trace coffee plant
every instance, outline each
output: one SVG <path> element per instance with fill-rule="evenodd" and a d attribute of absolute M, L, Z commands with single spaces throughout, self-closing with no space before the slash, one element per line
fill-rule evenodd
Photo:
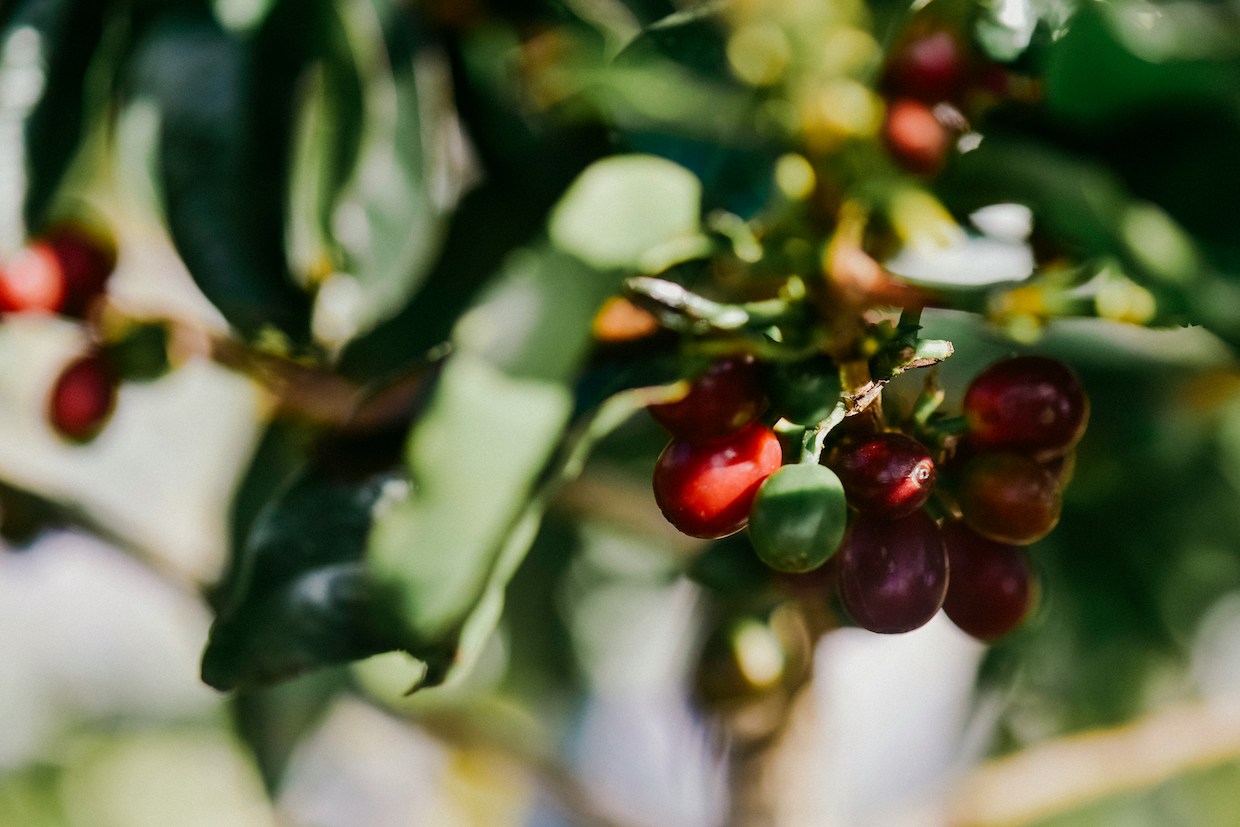
<path fill-rule="evenodd" d="M 1011 690 L 993 726 L 995 748 L 1014 750 L 1047 735 L 1130 720 L 1145 708 L 1142 686 L 1185 662 L 1206 611 L 1240 583 L 1236 348 L 1240 343 L 1240 17 L 1228 3 L 789 0 L 469 0 L 13 0 L 0 6 L 0 357 L 15 366 L 3 402 L 58 459 L 148 450 L 152 435 L 123 421 L 199 365 L 229 374 L 259 395 L 252 430 L 218 452 L 240 455 L 219 564 L 183 577 L 211 614 L 200 680 L 234 699 L 237 723 L 273 792 L 296 744 L 331 697 L 366 690 L 354 664 L 388 652 L 403 657 L 402 691 L 432 700 L 478 682 L 497 640 L 510 640 L 507 671 L 487 691 L 537 708 L 547 689 L 581 696 L 591 653 L 563 616 L 600 525 L 629 536 L 699 600 L 682 654 L 686 698 L 721 733 L 738 770 L 778 739 L 814 674 L 816 642 L 848 626 L 892 636 L 922 628 L 940 613 L 985 650 L 977 692 Z M 70 526 L 108 538 L 164 574 L 171 558 L 17 448 L 0 452 L 2 531 L 14 551 Z M 313 686 L 284 719 L 282 686 Z M 748 785 L 736 781 L 733 806 L 745 810 Z M 24 361 L 24 347 L 62 355 Z"/>

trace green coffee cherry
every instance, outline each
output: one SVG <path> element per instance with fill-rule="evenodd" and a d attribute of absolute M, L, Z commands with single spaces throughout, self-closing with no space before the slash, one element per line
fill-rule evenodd
<path fill-rule="evenodd" d="M 813 570 L 828 560 L 839 549 L 846 525 L 847 509 L 843 486 L 835 473 L 825 466 L 811 463 L 782 466 L 767 478 L 759 489 L 752 507 L 748 529 L 750 538 L 759 558 L 773 569 L 785 572 L 803 572 Z"/>
<path fill-rule="evenodd" d="M 835 407 L 841 396 L 841 384 L 837 366 L 826 356 L 817 356 L 795 362 L 775 363 L 770 366 L 767 379 L 768 391 L 774 409 L 785 419 L 800 425 L 813 426 L 826 419 Z"/>

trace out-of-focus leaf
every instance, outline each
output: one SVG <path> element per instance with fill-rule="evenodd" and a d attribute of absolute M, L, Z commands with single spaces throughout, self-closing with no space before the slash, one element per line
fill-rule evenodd
<path fill-rule="evenodd" d="M 311 470 L 300 476 L 262 511 L 248 533 L 234 574 L 230 597 L 213 625 L 202 663 L 203 681 L 223 690 L 269 683 L 313 669 L 399 648 L 402 640 L 372 624 L 372 600 L 361 559 L 376 503 L 400 481 L 385 475 L 372 478 L 363 484 L 337 481 Z"/>
<path fill-rule="evenodd" d="M 471 171 L 464 137 L 459 130 L 451 98 L 451 82 L 446 57 L 414 26 L 415 17 L 394 3 L 360 0 L 340 6 L 343 32 L 364 81 L 364 116 L 357 166 L 332 201 L 330 229 L 343 254 L 343 277 L 360 289 L 352 290 L 345 330 L 351 334 L 368 330 L 403 306 L 425 278 L 441 240 L 445 215 L 456 203 Z"/>
<path fill-rule="evenodd" d="M 4 186 L 0 188 L 0 249 L 12 249 L 23 243 L 30 232 L 44 224 L 53 196 L 82 139 L 92 109 L 86 82 L 88 67 L 98 53 L 109 12 L 109 2 L 81 2 L 77 0 L 26 0 L 13 3 L 0 39 L 0 158 L 4 159 Z"/>
<path fill-rule="evenodd" d="M 385 607 L 403 626 L 403 635 L 415 642 L 410 651 L 428 663 L 427 685 L 442 682 L 453 667 L 467 664 L 490 633 L 502 609 L 503 589 L 533 541 L 545 503 L 536 488 L 562 441 L 573 409 L 572 380 L 590 340 L 590 320 L 601 300 L 618 288 L 618 278 L 597 272 L 560 253 L 545 249 L 520 255 L 482 301 L 461 318 L 453 335 L 456 352 L 445 366 L 435 394 L 408 442 L 406 460 L 412 484 L 408 497 L 382 512 L 370 539 L 368 565 L 388 601 Z"/>
<path fill-rule="evenodd" d="M 250 39 L 226 31 L 207 13 L 166 13 L 147 31 L 133 62 L 133 95 L 153 98 L 160 114 L 158 168 L 168 225 L 178 250 L 202 292 L 241 334 L 252 337 L 273 328 L 286 334 L 296 346 L 309 342 L 311 301 L 295 284 L 284 253 L 285 200 L 291 140 L 293 91 L 307 56 L 308 26 L 289 25 L 296 4 L 281 3 Z"/>
<path fill-rule="evenodd" d="M 997 132 L 986 137 L 979 148 L 962 156 L 943 179 L 941 192 L 946 203 L 962 212 L 970 212 L 988 204 L 1015 202 L 1031 207 L 1037 223 L 1054 237 L 1073 240 L 1089 253 L 1116 256 L 1130 272 L 1150 282 L 1186 286 L 1202 274 L 1203 264 L 1190 236 L 1158 206 L 1134 197 L 1115 174 L 1095 160 L 1038 141 Z"/>
<path fill-rule="evenodd" d="M 1177 107 L 1196 102 L 1221 107 L 1235 116 L 1240 115 L 1240 19 L 1229 6 L 1179 2 L 1167 4 L 1135 3 L 1110 6 L 1095 4 L 1085 5 L 1072 22 L 1066 35 L 1049 50 L 1046 74 L 1046 101 L 1050 112 L 1081 125 L 1099 126 L 1142 110 L 1158 107 Z"/>
<path fill-rule="evenodd" d="M 562 249 L 600 269 L 617 268 L 640 269 L 643 256 L 654 248 L 681 242 L 690 245 L 705 241 L 700 234 L 701 186 L 694 175 L 678 165 L 654 156 L 642 155 L 623 155 L 601 160 L 585 170 L 569 189 L 551 214 L 549 228 L 552 241 Z"/>
<path fill-rule="evenodd" d="M 762 206 L 770 192 L 775 154 L 754 135 L 757 94 L 732 78 L 726 52 L 726 30 L 719 15 L 720 4 L 707 3 L 652 23 L 630 42 L 609 67 L 599 73 L 595 92 L 633 150 L 658 155 L 686 167 L 700 179 L 704 188 L 704 203 L 707 209 L 723 208 L 747 216 Z"/>
<path fill-rule="evenodd" d="M 482 183 L 463 198 L 451 217 L 438 256 L 418 291 L 396 315 L 349 343 L 341 356 L 339 368 L 349 376 L 367 380 L 396 371 L 448 339 L 458 316 L 476 300 L 477 293 L 496 275 L 506 256 L 545 229 L 547 212 L 582 169 L 610 150 L 608 134 L 597 125 L 530 119 L 512 93 L 510 67 L 506 58 L 515 46 L 515 35 L 488 26 L 447 43 L 455 102 L 482 167 Z"/>

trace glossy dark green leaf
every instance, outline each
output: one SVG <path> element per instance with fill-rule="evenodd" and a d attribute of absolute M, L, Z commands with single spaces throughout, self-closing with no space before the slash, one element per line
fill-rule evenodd
<path fill-rule="evenodd" d="M 82 141 L 91 117 L 98 111 L 100 102 L 92 99 L 86 79 L 89 66 L 98 53 L 112 5 L 102 0 L 26 0 L 13 3 L 0 39 L 0 106 L 0 155 L 6 162 L 5 186 L 0 189 L 0 246 L 15 246 L 45 223 L 55 192 Z"/>
<path fill-rule="evenodd" d="M 223 29 L 208 13 L 168 13 L 149 28 L 133 60 L 133 95 L 153 99 L 159 113 L 158 173 L 168 225 L 175 244 L 200 289 L 240 333 L 251 338 L 274 328 L 298 345 L 309 343 L 310 296 L 293 282 L 283 247 L 293 92 L 308 54 L 302 28 L 288 24 L 289 4 L 279 4 L 263 27 L 249 39 Z"/>
<path fill-rule="evenodd" d="M 390 476 L 376 476 L 363 484 L 335 480 L 309 470 L 269 503 L 250 528 L 233 574 L 229 598 L 213 625 L 202 663 L 203 681 L 222 690 L 273 682 L 317 668 L 400 648 L 401 640 L 374 623 L 372 594 L 366 580 L 362 559 L 375 505 L 394 482 Z"/>

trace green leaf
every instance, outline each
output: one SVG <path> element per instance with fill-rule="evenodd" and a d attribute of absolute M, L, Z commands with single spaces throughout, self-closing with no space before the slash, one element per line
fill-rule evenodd
<path fill-rule="evenodd" d="M 251 39 L 246 40 L 221 28 L 207 13 L 166 13 L 149 29 L 133 61 L 133 93 L 154 100 L 159 113 L 158 169 L 167 221 L 175 244 L 200 289 L 240 333 L 250 338 L 275 328 L 298 345 L 308 344 L 311 304 L 308 295 L 295 284 L 284 253 L 285 199 L 291 138 L 293 90 L 307 55 L 304 28 L 287 24 L 288 6 L 279 6 Z"/>
<path fill-rule="evenodd" d="M 365 579 L 362 557 L 376 504 L 399 480 L 387 475 L 376 476 L 361 485 L 334 480 L 313 470 L 301 474 L 261 512 L 248 532 L 232 580 L 229 599 L 213 624 L 202 664 L 203 681 L 223 691 L 285 679 L 317 667 L 340 663 L 400 647 L 400 640 L 373 624 L 371 592 Z"/>
<path fill-rule="evenodd" d="M 424 417 L 415 425 L 407 445 L 406 464 L 413 484 L 406 498 L 383 511 L 371 535 L 367 563 L 385 599 L 385 611 L 397 618 L 411 642 L 410 652 L 428 663 L 427 685 L 447 679 L 452 668 L 467 665 L 491 631 L 502 609 L 503 589 L 531 545 L 547 500 L 539 484 L 562 447 L 573 409 L 572 384 L 589 343 L 591 316 L 603 298 L 617 288 L 617 278 L 593 271 L 565 255 L 547 249 L 519 256 L 486 297 L 459 321 L 452 339 L 457 352 L 448 360 Z"/>
<path fill-rule="evenodd" d="M 1049 51 L 1046 73 L 1046 103 L 1052 114 L 1086 126 L 1100 126 L 1146 109 L 1172 108 L 1193 102 L 1223 108 L 1234 116 L 1240 113 L 1240 48 L 1240 22 L 1228 7 L 1183 2 L 1159 5 L 1136 3 L 1115 5 L 1091 4 L 1084 6 L 1072 22 L 1066 35 Z"/>
<path fill-rule="evenodd" d="M 447 211 L 454 206 L 470 170 L 459 149 L 463 139 L 456 130 L 448 68 L 439 51 L 431 49 L 407 12 L 384 0 L 361 0 L 340 6 L 341 33 L 364 82 L 358 156 L 349 176 L 330 192 L 327 228 L 341 254 L 343 274 L 336 277 L 351 284 L 348 318 L 333 321 L 348 338 L 373 327 L 405 304 L 425 279 L 440 244 Z"/>
<path fill-rule="evenodd" d="M 700 238 L 701 186 L 694 175 L 675 163 L 650 155 L 624 155 L 601 160 L 586 169 L 571 186 L 551 215 L 549 229 L 552 240 L 562 249 L 600 269 L 614 268 L 641 269 L 643 257 L 662 246 L 679 243 L 695 246 Z"/>
<path fill-rule="evenodd" d="M 6 91 L 0 98 L 0 154 L 5 160 L 5 185 L 0 190 L 0 248 L 12 248 L 23 243 L 28 235 L 46 222 L 53 197 L 82 140 L 94 108 L 86 78 L 91 63 L 100 49 L 110 4 L 99 0 L 84 3 L 79 0 L 27 0 L 13 4 L 6 27 L 0 35 L 0 87 Z"/>

